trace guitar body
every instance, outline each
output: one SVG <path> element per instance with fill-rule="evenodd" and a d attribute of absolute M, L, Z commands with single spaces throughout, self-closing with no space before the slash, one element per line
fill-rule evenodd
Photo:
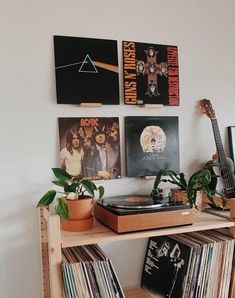
<path fill-rule="evenodd" d="M 233 160 L 230 158 L 226 157 L 226 166 L 223 168 L 219 166 L 217 166 L 213 167 L 213 171 L 216 176 L 218 176 L 218 177 L 213 179 L 211 185 L 212 189 L 216 190 L 221 193 L 226 197 L 230 197 L 230 198 L 234 197 L 235 199 L 235 191 L 233 186 L 231 187 L 226 188 L 227 179 L 231 180 L 232 182 L 228 185 L 235 185 L 234 166 Z M 212 161 L 219 164 L 219 160 L 214 160 Z"/>
<path fill-rule="evenodd" d="M 225 156 L 225 154 L 221 138 L 217 121 L 215 113 L 209 100 L 203 98 L 199 104 L 200 109 L 210 118 L 213 130 L 218 157 L 218 161 L 212 161 L 218 163 L 218 167 L 213 167 L 213 169 L 215 176 L 218 176 L 217 179 L 212 181 L 211 188 L 223 194 L 224 198 L 235 198 L 235 184 L 234 169 L 234 165 L 233 160 Z"/>

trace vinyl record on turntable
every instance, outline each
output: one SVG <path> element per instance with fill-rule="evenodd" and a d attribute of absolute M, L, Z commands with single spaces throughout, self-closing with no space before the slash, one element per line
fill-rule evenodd
<path fill-rule="evenodd" d="M 113 208 L 130 209 L 150 209 L 157 208 L 163 206 L 163 204 L 154 202 L 152 198 L 150 196 L 138 195 L 129 195 L 125 196 L 119 196 L 106 199 L 106 201 L 104 198 L 104 203 Z"/>

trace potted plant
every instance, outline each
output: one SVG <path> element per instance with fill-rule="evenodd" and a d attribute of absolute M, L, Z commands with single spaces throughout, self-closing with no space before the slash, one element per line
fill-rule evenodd
<path fill-rule="evenodd" d="M 104 190 L 103 186 L 96 187 L 96 186 L 92 181 L 84 179 L 80 176 L 76 177 L 71 175 L 65 171 L 59 168 L 53 168 L 52 170 L 57 180 L 52 181 L 52 183 L 58 186 L 63 188 L 64 191 L 50 190 L 38 201 L 37 207 L 41 207 L 50 205 L 54 200 L 55 206 L 55 213 L 61 217 L 61 225 L 64 230 L 75 231 L 85 230 L 89 229 L 92 225 L 93 221 L 92 211 L 95 192 L 98 192 L 99 196 L 99 200 L 104 194 Z"/>
<path fill-rule="evenodd" d="M 162 182 L 169 182 L 177 186 L 177 188 L 171 189 L 173 200 L 175 199 L 184 203 L 188 202 L 191 208 L 194 207 L 198 209 L 197 202 L 197 196 L 200 194 L 205 194 L 208 199 L 212 205 L 217 206 L 214 202 L 214 197 L 216 193 L 221 197 L 223 205 L 223 199 L 222 194 L 212 189 L 211 185 L 213 180 L 216 176 L 212 172 L 212 168 L 218 164 L 211 163 L 206 165 L 202 169 L 197 171 L 191 175 L 187 181 L 184 173 L 178 173 L 173 170 L 169 169 L 162 169 L 157 172 L 154 183 L 153 189 L 151 195 L 154 198 L 159 192 L 159 184 Z"/>

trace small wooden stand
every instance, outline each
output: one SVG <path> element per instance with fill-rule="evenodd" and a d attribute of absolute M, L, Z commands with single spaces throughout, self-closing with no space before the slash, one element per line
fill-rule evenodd
<path fill-rule="evenodd" d="M 142 104 L 144 105 L 139 105 L 140 107 L 145 108 L 163 108 L 163 104 Z"/>
<path fill-rule="evenodd" d="M 101 107 L 102 105 L 102 103 L 87 103 L 83 102 L 85 103 L 80 103 L 79 106 L 82 107 Z"/>
<path fill-rule="evenodd" d="M 154 180 L 155 178 L 155 176 L 141 176 L 138 178 L 145 180 Z"/>

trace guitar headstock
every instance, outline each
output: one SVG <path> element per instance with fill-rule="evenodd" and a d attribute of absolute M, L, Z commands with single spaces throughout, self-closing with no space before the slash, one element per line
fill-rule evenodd
<path fill-rule="evenodd" d="M 213 118 L 215 118 L 215 112 L 210 101 L 211 100 L 204 99 L 199 101 L 199 107 L 202 113 L 207 115 L 210 119 Z"/>

